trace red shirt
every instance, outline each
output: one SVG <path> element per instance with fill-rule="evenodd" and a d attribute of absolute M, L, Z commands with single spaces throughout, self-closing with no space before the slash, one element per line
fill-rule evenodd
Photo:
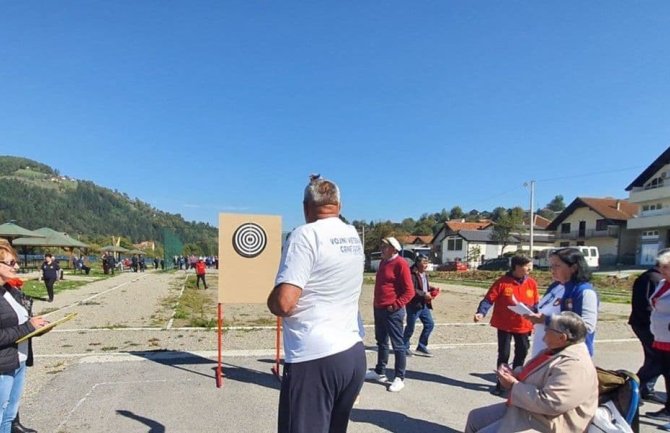
<path fill-rule="evenodd" d="M 376 274 L 374 294 L 374 308 L 385 308 L 392 305 L 396 309 L 404 307 L 413 297 L 415 293 L 409 266 L 403 257 L 397 256 L 389 260 L 382 260 Z"/>
<path fill-rule="evenodd" d="M 198 262 L 197 262 L 195 266 L 197 276 L 198 275 L 205 275 L 206 271 L 206 266 L 204 262 L 200 261 Z"/>
<path fill-rule="evenodd" d="M 494 307 L 490 325 L 503 331 L 515 333 L 527 333 L 531 332 L 533 328 L 533 324 L 522 316 L 513 312 L 507 307 L 518 303 L 522 303 L 531 307 L 539 302 L 539 296 L 537 288 L 537 284 L 534 279 L 527 277 L 521 283 L 517 280 L 509 275 L 505 275 L 494 282 L 485 297 Z"/>

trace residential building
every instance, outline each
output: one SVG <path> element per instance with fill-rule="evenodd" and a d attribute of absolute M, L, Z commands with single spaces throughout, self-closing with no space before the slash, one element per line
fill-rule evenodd
<path fill-rule="evenodd" d="M 635 255 L 635 236 L 626 230 L 626 225 L 638 212 L 639 207 L 623 199 L 609 198 L 597 198 L 577 197 L 551 222 L 547 228 L 555 232 L 555 246 L 564 247 L 581 245 L 596 246 L 600 251 L 600 266 L 610 266 L 618 264 L 633 264 Z"/>
<path fill-rule="evenodd" d="M 629 193 L 629 201 L 639 206 L 640 211 L 636 218 L 630 219 L 627 226 L 628 230 L 634 234 L 636 242 L 636 264 L 649 266 L 654 264 L 657 253 L 660 249 L 670 246 L 670 146 L 638 176 L 626 189 Z"/>
<path fill-rule="evenodd" d="M 444 222 L 442 227 L 441 227 L 430 242 L 433 246 L 433 250 L 436 254 L 439 263 L 447 263 L 457 260 L 465 260 L 467 253 L 467 244 L 464 245 L 462 237 L 458 236 L 458 233 L 463 230 L 470 231 L 484 230 L 491 227 L 493 223 L 489 220 L 482 220 L 475 222 L 467 222 L 462 218 L 457 220 L 451 220 Z"/>

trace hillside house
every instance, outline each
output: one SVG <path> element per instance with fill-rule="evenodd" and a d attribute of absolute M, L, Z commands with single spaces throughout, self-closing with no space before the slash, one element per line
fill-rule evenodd
<path fill-rule="evenodd" d="M 659 250 L 670 246 L 670 146 L 638 176 L 626 189 L 629 193 L 629 201 L 639 206 L 640 212 L 636 217 L 628 220 L 627 228 L 635 238 L 635 264 L 650 266 L 654 264 L 656 255 Z"/>
<path fill-rule="evenodd" d="M 555 232 L 555 247 L 563 247 L 585 245 L 598 247 L 600 254 L 600 266 L 610 266 L 620 263 L 633 264 L 635 255 L 635 237 L 626 228 L 627 222 L 637 215 L 639 207 L 623 199 L 609 198 L 597 198 L 577 197 L 549 224 L 548 229 Z"/>

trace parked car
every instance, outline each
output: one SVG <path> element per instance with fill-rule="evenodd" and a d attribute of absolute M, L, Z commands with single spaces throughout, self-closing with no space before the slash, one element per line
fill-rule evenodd
<path fill-rule="evenodd" d="M 437 270 L 440 271 L 454 271 L 461 272 L 468 271 L 468 267 L 467 263 L 460 261 L 452 261 L 454 262 L 449 262 L 439 265 Z"/>
<path fill-rule="evenodd" d="M 500 257 L 498 258 L 484 260 L 477 268 L 478 270 L 497 271 L 505 271 L 510 269 L 511 261 L 511 257 Z"/>

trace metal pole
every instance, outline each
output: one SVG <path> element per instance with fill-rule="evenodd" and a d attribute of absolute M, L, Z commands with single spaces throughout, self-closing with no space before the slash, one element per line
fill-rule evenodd
<path fill-rule="evenodd" d="M 535 185 L 535 181 L 531 179 L 530 184 L 530 237 L 529 248 L 530 246 L 529 256 L 532 261 L 533 256 L 534 234 L 534 201 Z"/>

